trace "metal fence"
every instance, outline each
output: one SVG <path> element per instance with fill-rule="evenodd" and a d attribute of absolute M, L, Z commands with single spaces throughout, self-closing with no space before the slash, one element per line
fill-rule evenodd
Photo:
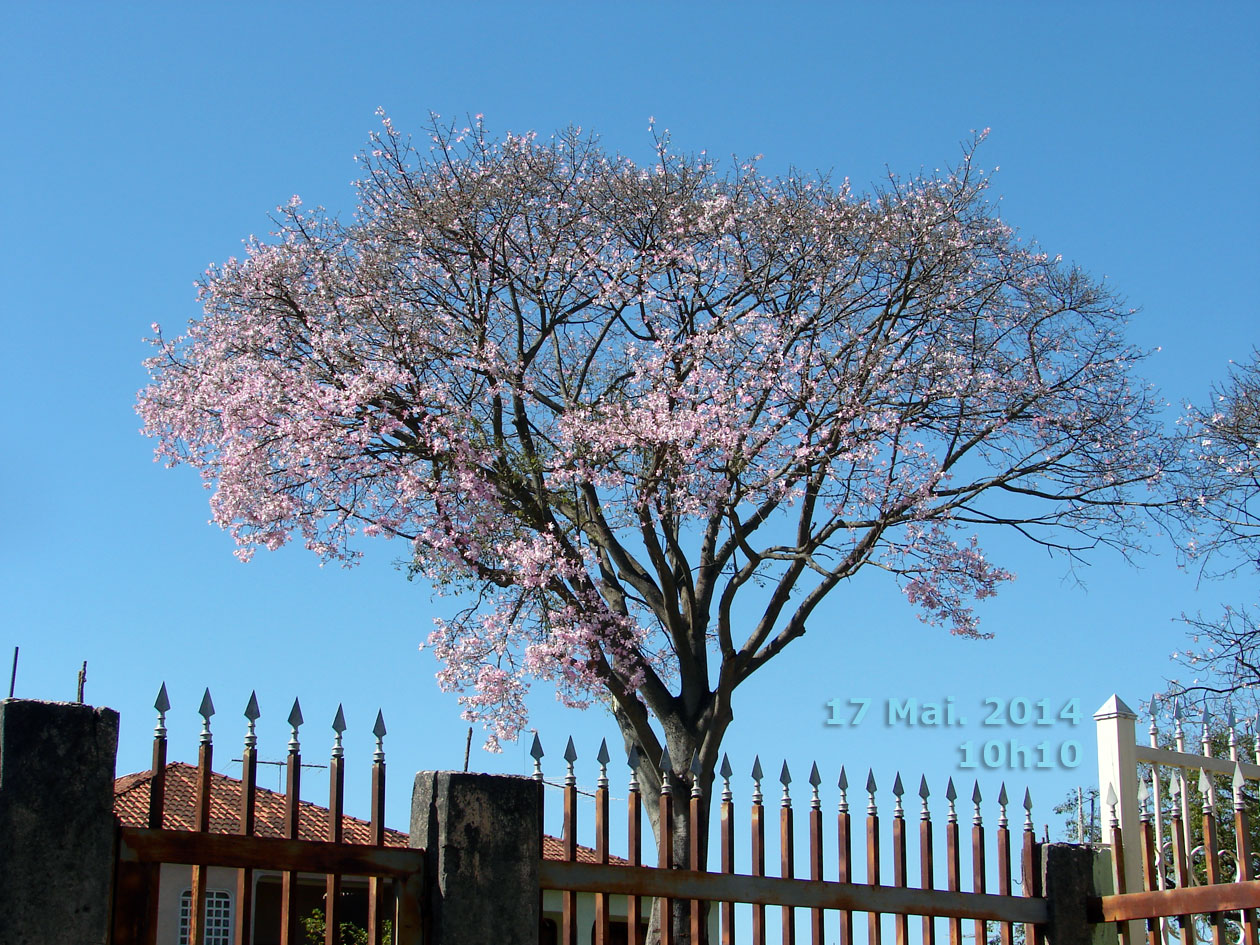
<path fill-rule="evenodd" d="M 326 945 L 340 942 L 340 909 L 343 876 L 368 877 L 367 937 L 370 945 L 382 945 L 389 925 L 398 945 L 419 945 L 423 851 L 386 845 L 384 821 L 386 772 L 383 738 L 387 731 L 379 712 L 373 731 L 377 741 L 371 769 L 371 815 L 366 842 L 351 843 L 344 835 L 344 754 L 340 743 L 346 727 L 340 707 L 332 725 L 336 736 L 329 763 L 329 801 L 322 840 L 299 836 L 312 830 L 300 817 L 302 759 L 298 731 L 304 720 L 296 699 L 288 719 L 291 732 L 285 764 L 286 781 L 281 836 L 260 836 L 256 817 L 258 756 L 255 723 L 260 716 L 256 698 L 252 694 L 244 714 L 249 723 L 241 756 L 242 770 L 234 834 L 212 830 L 213 743 L 210 722 L 215 710 L 208 689 L 198 710 L 204 722 L 199 741 L 192 823 L 179 830 L 167 825 L 167 736 L 164 718 L 170 706 L 164 684 L 155 703 L 159 718 L 154 732 L 152 774 L 149 780 L 146 826 L 120 826 L 112 940 L 115 945 L 153 945 L 157 940 L 162 864 L 186 864 L 192 867 L 185 937 L 189 945 L 204 945 L 208 939 L 205 923 L 208 868 L 224 867 L 236 870 L 234 945 L 251 945 L 254 925 L 254 871 L 280 871 L 280 945 L 296 945 L 301 939 L 295 897 L 299 872 L 326 874 L 324 921 Z"/>
<path fill-rule="evenodd" d="M 779 774 L 777 851 L 771 836 L 760 761 L 753 764 L 745 818 L 738 817 L 730 763 L 723 757 L 711 839 L 718 866 L 711 870 L 700 830 L 692 830 L 684 862 L 676 862 L 671 832 L 660 829 L 655 851 L 644 851 L 645 794 L 637 779 L 641 759 L 632 748 L 626 804 L 626 856 L 612 856 L 607 745 L 600 745 L 590 848 L 580 850 L 576 751 L 571 739 L 565 753 L 560 854 L 542 855 L 543 793 L 539 784 L 536 826 L 530 799 L 523 829 L 540 841 L 528 864 L 537 874 L 512 895 L 537 905 L 545 889 L 561 896 L 559 942 L 578 945 L 578 895 L 594 898 L 594 945 L 613 945 L 615 897 L 624 897 L 626 924 L 614 940 L 643 945 L 642 912 L 654 912 L 661 942 L 765 943 L 768 938 L 854 945 L 863 930 L 868 945 L 917 941 L 1043 943 L 1069 912 L 1085 927 L 1113 926 L 1127 945 L 1176 938 L 1187 945 L 1199 939 L 1256 943 L 1260 884 L 1255 878 L 1245 786 L 1260 778 L 1260 766 L 1241 757 L 1238 740 L 1230 736 L 1226 757 L 1213 757 L 1206 738 L 1200 755 L 1187 752 L 1180 724 L 1172 748 L 1136 744 L 1135 715 L 1115 697 L 1099 713 L 1100 784 L 1111 811 L 1112 887 L 1093 886 L 1089 850 L 1075 893 L 1054 887 L 1046 847 L 1035 839 L 1029 793 L 1022 796 L 1022 824 L 1012 830 L 1005 787 L 986 803 L 977 786 L 963 799 L 948 781 L 944 822 L 934 821 L 927 777 L 910 793 L 899 776 L 882 790 L 871 773 L 860 788 L 850 786 L 844 768 L 826 785 L 817 764 L 810 771 L 807 812 L 802 790 L 792 797 L 793 780 L 785 762 Z M 282 817 L 259 828 L 258 797 L 279 797 L 257 787 L 257 701 L 251 696 L 234 811 L 225 812 L 222 785 L 216 798 L 210 721 L 215 709 L 207 691 L 199 710 L 203 720 L 188 823 L 169 824 L 168 776 L 180 765 L 168 765 L 165 713 L 171 707 L 162 687 L 143 822 L 119 828 L 111 941 L 117 945 L 156 942 L 163 864 L 191 865 L 186 941 L 208 945 L 212 931 L 204 927 L 208 869 L 236 870 L 234 944 L 252 945 L 255 872 L 279 872 L 281 945 L 300 942 L 296 894 L 299 874 L 324 874 L 325 943 L 339 942 L 341 885 L 345 876 L 368 877 L 367 941 L 417 945 L 432 918 L 425 851 L 392 844 L 384 826 L 385 770 L 383 718 L 376 717 L 370 822 L 356 821 L 352 843 L 344 811 L 343 715 L 336 713 L 327 810 L 301 804 L 301 711 L 296 699 L 291 714 Z M 707 822 L 711 798 L 699 763 L 675 772 L 667 753 L 657 763 L 663 787 L 655 811 L 661 824 Z M 534 740 L 535 780 L 543 781 L 541 744 Z M 865 812 L 850 809 L 850 791 L 865 796 Z M 1218 778 L 1231 776 L 1228 805 Z M 824 813 L 823 793 L 834 799 L 834 813 Z M 798 874 L 797 839 L 807 867 Z M 687 788 L 686 797 L 671 793 L 670 784 Z"/>
<path fill-rule="evenodd" d="M 1096 713 L 1099 749 L 1099 788 L 1110 819 L 1107 836 L 1114 853 L 1113 880 L 1116 894 L 1101 897 L 1102 918 L 1118 922 L 1122 940 L 1181 941 L 1185 945 L 1210 938 L 1217 945 L 1229 941 L 1257 945 L 1256 907 L 1260 906 L 1260 893 L 1246 789 L 1260 779 L 1260 746 L 1253 742 L 1254 764 L 1241 749 L 1235 721 L 1231 716 L 1222 725 L 1223 752 L 1214 757 L 1208 714 L 1202 713 L 1200 737 L 1189 752 L 1180 708 L 1173 705 L 1171 747 L 1162 747 L 1155 712 L 1156 700 L 1152 700 L 1147 745 L 1139 744 L 1136 737 L 1137 715 L 1114 694 Z M 1231 843 L 1222 844 L 1221 834 L 1233 834 Z"/>
<path fill-rule="evenodd" d="M 833 824 L 837 840 L 837 863 L 824 864 L 825 817 L 820 792 L 823 780 L 816 764 L 809 775 L 810 797 L 805 829 L 809 877 L 795 876 L 796 827 L 789 770 L 785 762 L 780 773 L 778 876 L 767 875 L 766 807 L 762 792 L 763 771 L 756 760 L 746 832 L 752 872 L 735 873 L 735 853 L 739 833 L 729 760 L 725 756 L 719 773 L 723 781 L 715 846 L 720 846 L 720 869 L 708 871 L 697 831 L 691 830 L 688 863 L 676 863 L 668 832 L 660 830 L 655 867 L 644 865 L 641 843 L 643 799 L 632 749 L 627 799 L 627 864 L 610 864 L 608 752 L 601 744 L 594 814 L 595 863 L 577 862 L 578 792 L 574 766 L 577 756 L 571 739 L 564 755 L 568 766 L 563 788 L 563 861 L 543 861 L 539 875 L 542 888 L 564 891 L 560 942 L 577 945 L 576 893 L 595 893 L 594 945 L 611 942 L 609 896 L 625 895 L 627 917 L 639 916 L 642 897 L 652 897 L 662 945 L 672 941 L 671 901 L 685 900 L 690 941 L 704 941 L 707 903 L 717 903 L 716 933 L 722 945 L 743 941 L 763 945 L 767 935 L 767 907 L 780 907 L 780 942 L 796 942 L 798 908 L 808 909 L 809 941 L 822 944 L 829 923 L 837 923 L 841 945 L 855 942 L 855 915 L 865 913 L 869 945 L 881 945 L 884 914 L 890 914 L 897 945 L 910 941 L 912 920 L 924 943 L 937 942 L 937 919 L 945 920 L 950 945 L 961 945 L 966 920 L 972 922 L 976 942 L 987 942 L 992 922 L 1003 945 L 1015 942 L 1015 924 L 1023 922 L 1026 942 L 1041 941 L 1048 916 L 1047 901 L 1040 896 L 1038 850 L 1031 815 L 1031 800 L 1025 791 L 1020 862 L 1023 896 L 1012 894 L 1014 865 L 1005 787 L 997 798 L 998 816 L 991 847 L 987 842 L 979 787 L 973 791 L 970 836 L 963 836 L 952 778 L 944 794 L 949 807 L 943 832 L 943 863 L 928 802 L 927 778 L 920 780 L 917 845 L 903 805 L 904 788 L 899 774 L 892 786 L 891 846 L 883 846 L 874 775 L 869 774 L 864 787 L 867 800 L 864 825 L 850 812 L 849 784 L 843 767 L 837 780 L 838 802 Z M 690 796 L 676 799 L 669 789 L 670 760 L 666 752 L 661 761 L 660 824 L 672 823 L 675 803 L 686 804 L 691 824 L 702 822 L 706 801 L 698 771 L 689 771 Z M 751 904 L 749 928 L 736 930 L 736 904 Z M 625 939 L 633 945 L 642 943 L 642 927 L 630 920 Z M 865 861 L 865 883 L 857 883 L 854 847 Z M 909 865 L 913 846 L 917 846 L 918 876 L 912 886 Z M 969 849 L 970 888 L 964 891 L 963 851 Z M 986 888 L 992 874 L 996 876 L 996 889 Z M 542 756 L 536 739 L 535 759 Z"/>

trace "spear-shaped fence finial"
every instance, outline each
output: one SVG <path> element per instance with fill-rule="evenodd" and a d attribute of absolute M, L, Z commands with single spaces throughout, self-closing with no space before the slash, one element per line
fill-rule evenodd
<path fill-rule="evenodd" d="M 763 773 L 759 759 L 759 755 L 755 755 L 751 776 L 754 781 L 754 788 L 752 798 L 753 805 L 761 805 L 763 801 L 761 789 L 761 781 L 763 777 Z"/>
<path fill-rule="evenodd" d="M 251 691 L 251 695 L 243 714 L 247 721 L 247 732 L 245 738 L 245 747 L 252 749 L 257 747 L 256 722 L 261 715 L 255 691 Z"/>
<path fill-rule="evenodd" d="M 1113 832 L 1119 825 L 1116 808 L 1118 804 L 1119 799 L 1113 784 L 1109 782 L 1107 786 L 1107 790 L 1104 801 L 1109 810 L 1109 827 Z"/>
<path fill-rule="evenodd" d="M 918 793 L 921 799 L 921 810 L 920 815 L 922 821 L 930 821 L 930 812 L 928 804 L 928 800 L 930 796 L 930 790 L 925 775 L 921 775 L 921 782 Z"/>
<path fill-rule="evenodd" d="M 974 808 L 973 817 L 973 824 L 977 826 L 982 825 L 982 817 L 981 806 L 982 798 L 980 788 L 977 780 L 974 785 L 972 799 Z"/>
<path fill-rule="evenodd" d="M 161 685 L 154 704 L 154 707 L 158 714 L 157 722 L 154 731 L 154 738 L 166 739 L 167 731 L 165 724 L 165 717 L 166 713 L 171 707 L 168 696 L 165 682 L 163 681 Z"/>
<path fill-rule="evenodd" d="M 1007 807 L 1009 802 L 1007 791 L 1004 782 L 1001 782 L 998 798 L 999 810 L 999 817 L 998 826 L 1004 829 L 1008 827 Z"/>
<path fill-rule="evenodd" d="M 949 823 L 957 823 L 957 814 L 955 804 L 957 793 L 951 776 L 947 782 L 946 796 L 948 803 L 948 814 L 947 818 Z"/>
<path fill-rule="evenodd" d="M 1237 739 L 1236 726 L 1237 722 L 1232 702 L 1227 702 L 1227 711 L 1226 716 L 1228 736 L 1228 746 L 1231 760 L 1237 761 Z"/>
<path fill-rule="evenodd" d="M 670 784 L 670 775 L 673 773 L 672 764 L 667 745 L 663 747 L 659 763 L 659 769 L 661 777 L 661 784 L 660 793 L 663 795 L 668 795 L 672 793 L 672 788 Z"/>
<path fill-rule="evenodd" d="M 844 766 L 842 765 L 837 783 L 840 793 L 838 808 L 839 814 L 847 814 L 849 809 L 847 798 L 847 789 L 849 784 Z"/>
<path fill-rule="evenodd" d="M 627 757 L 627 763 L 631 771 L 629 783 L 629 790 L 633 792 L 640 792 L 640 784 L 637 777 L 637 772 L 641 757 L 639 749 L 637 745 L 632 745 Z"/>
<path fill-rule="evenodd" d="M 542 782 L 543 778 L 543 773 L 541 767 L 541 763 L 544 753 L 538 733 L 535 731 L 529 754 L 533 759 L 534 766 L 533 777 L 536 781 Z"/>
<path fill-rule="evenodd" d="M 1207 705 L 1205 701 L 1201 711 L 1201 735 L 1200 739 L 1204 757 L 1211 757 L 1211 743 L 1209 729 L 1209 715 Z"/>
<path fill-rule="evenodd" d="M 813 762 L 808 780 L 811 786 L 811 810 L 821 810 L 821 803 L 819 793 L 819 787 L 821 783 L 821 777 L 816 762 Z"/>
<path fill-rule="evenodd" d="M 332 750 L 332 758 L 342 758 L 344 754 L 342 739 L 343 734 L 347 727 L 344 715 L 343 706 L 339 703 L 336 714 L 332 723 L 332 727 L 335 733 L 334 744 Z"/>
<path fill-rule="evenodd" d="M 1245 795 L 1244 797 L 1245 779 L 1240 765 L 1236 760 L 1234 774 L 1231 783 L 1233 804 L 1235 811 L 1243 811 L 1245 804 Z"/>
<path fill-rule="evenodd" d="M 781 770 L 780 781 L 783 787 L 783 795 L 781 801 L 781 806 L 787 808 L 791 807 L 790 787 L 791 777 L 787 762 L 784 760 Z"/>
<path fill-rule="evenodd" d="M 892 789 L 895 798 L 894 809 L 894 819 L 903 819 L 904 813 L 902 801 L 902 797 L 904 793 L 904 786 L 899 772 L 897 771 Z"/>
<path fill-rule="evenodd" d="M 1151 816 L 1148 805 L 1151 795 L 1151 791 L 1146 778 L 1140 778 L 1137 794 L 1140 820 L 1144 823 L 1149 822 Z"/>
<path fill-rule="evenodd" d="M 722 795 L 721 799 L 723 803 L 729 803 L 733 801 L 733 795 L 730 785 L 730 778 L 733 774 L 733 770 L 730 764 L 729 757 L 724 753 L 719 773 L 723 781 Z"/>
<path fill-rule="evenodd" d="M 378 714 L 373 727 L 372 731 L 376 741 L 374 753 L 374 763 L 383 763 L 385 759 L 385 755 L 383 747 L 383 737 L 388 733 L 383 718 L 382 710 L 378 709 Z"/>
<path fill-rule="evenodd" d="M 698 749 L 693 750 L 693 755 L 689 769 L 692 777 L 691 793 L 691 797 L 696 798 L 701 797 L 701 790 L 703 767 L 699 757 Z"/>
<path fill-rule="evenodd" d="M 867 814 L 873 816 L 877 814 L 877 809 L 875 799 L 875 794 L 877 789 L 877 785 L 873 773 L 873 769 L 868 769 L 868 778 L 866 784 L 866 791 L 868 795 L 868 801 Z"/>
<path fill-rule="evenodd" d="M 1205 769 L 1201 767 L 1198 786 L 1202 796 L 1202 809 L 1205 814 L 1211 813 L 1215 808 L 1215 794 L 1213 784 Z"/>
<path fill-rule="evenodd" d="M 607 765 L 610 760 L 610 756 L 607 748 L 606 739 L 601 739 L 601 744 L 597 756 L 597 760 L 600 769 L 596 788 L 606 790 L 609 784 L 607 774 Z"/>
<path fill-rule="evenodd" d="M 298 730 L 304 722 L 298 698 L 295 698 L 293 706 L 287 720 L 291 728 L 291 736 L 288 746 L 290 752 L 293 753 L 300 751 L 300 746 Z"/>
<path fill-rule="evenodd" d="M 206 687 L 198 712 L 203 717 L 203 726 L 200 735 L 200 743 L 207 744 L 211 743 L 212 738 L 210 728 L 210 719 L 215 713 L 215 708 L 208 688 Z"/>
<path fill-rule="evenodd" d="M 574 764 L 578 756 L 576 750 L 572 737 L 570 735 L 563 756 L 566 763 L 565 787 L 576 787 L 576 781 Z"/>
<path fill-rule="evenodd" d="M 1029 789 L 1026 788 L 1023 802 L 1023 806 L 1025 810 L 1025 817 L 1023 827 L 1024 831 L 1033 832 L 1035 829 L 1031 815 L 1033 805 Z"/>

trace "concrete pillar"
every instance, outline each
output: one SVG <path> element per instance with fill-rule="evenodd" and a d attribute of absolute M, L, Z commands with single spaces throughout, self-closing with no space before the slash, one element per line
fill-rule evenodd
<path fill-rule="evenodd" d="M 420 772 L 415 778 L 410 829 L 410 845 L 425 848 L 425 868 L 427 943 L 433 945 L 537 945 L 539 929 L 538 865 L 541 857 L 540 783 L 530 778 L 456 772 Z"/>
<path fill-rule="evenodd" d="M 1049 945 L 1114 945 L 1118 940 L 1114 923 L 1095 923 L 1090 920 L 1089 901 L 1111 891 L 1109 851 L 1105 847 L 1086 844 L 1047 843 L 1041 845 L 1042 894 L 1048 902 L 1049 912 L 1046 939 Z"/>
<path fill-rule="evenodd" d="M 117 711 L 78 704 L 9 699 L 0 701 L 0 945 L 104 945 L 108 938 L 115 835 L 113 792 L 119 719 Z"/>
<path fill-rule="evenodd" d="M 1140 833 L 1140 814 L 1138 802 L 1138 785 L 1136 725 L 1137 715 L 1114 693 L 1095 713 L 1098 749 L 1099 816 L 1103 843 L 1110 843 L 1109 810 L 1106 802 L 1109 787 L 1115 790 L 1117 799 L 1116 814 L 1122 832 L 1125 849 L 1123 858 L 1125 888 L 1127 892 L 1139 892 L 1142 888 Z M 1145 934 L 1144 922 L 1135 921 L 1130 923 L 1129 933 L 1132 941 L 1140 941 Z"/>

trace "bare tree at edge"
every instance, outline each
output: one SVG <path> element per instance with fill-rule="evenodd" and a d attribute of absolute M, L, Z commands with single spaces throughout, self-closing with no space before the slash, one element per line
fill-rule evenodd
<path fill-rule="evenodd" d="M 1184 508 L 1195 536 L 1192 546 L 1192 560 L 1207 577 L 1238 574 L 1260 579 L 1260 352 L 1253 351 L 1250 362 L 1237 366 L 1227 381 L 1214 389 L 1207 407 L 1192 409 L 1184 421 L 1193 462 L 1185 468 L 1191 479 L 1179 489 L 1187 497 Z M 1189 626 L 1190 646 L 1177 656 L 1189 676 L 1171 684 L 1169 693 L 1212 704 L 1232 702 L 1240 713 L 1249 714 L 1260 708 L 1260 635 L 1254 602 L 1224 607 L 1221 614 L 1213 619 L 1199 615 L 1185 618 Z"/>

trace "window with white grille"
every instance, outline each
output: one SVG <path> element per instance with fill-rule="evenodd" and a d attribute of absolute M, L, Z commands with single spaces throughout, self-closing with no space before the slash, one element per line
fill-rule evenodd
<path fill-rule="evenodd" d="M 232 945 L 233 940 L 232 917 L 232 897 L 228 891 L 211 889 L 206 894 L 202 941 L 203 945 Z M 187 889 L 181 894 L 179 920 L 179 945 L 187 945 L 189 938 L 189 928 L 192 905 L 191 889 Z"/>

